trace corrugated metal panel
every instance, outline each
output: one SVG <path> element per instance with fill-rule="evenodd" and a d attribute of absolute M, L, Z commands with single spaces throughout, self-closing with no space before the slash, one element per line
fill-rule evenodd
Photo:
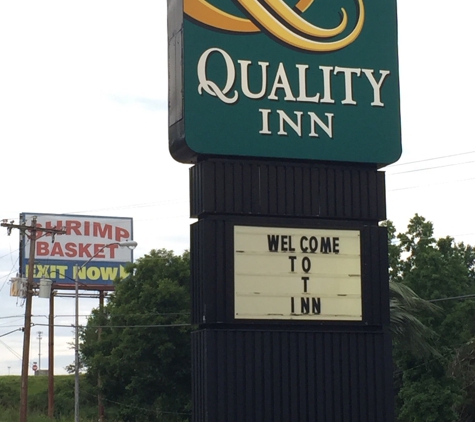
<path fill-rule="evenodd" d="M 258 161 L 237 161 L 209 159 L 199 163 L 190 169 L 191 187 L 191 217 L 198 217 L 208 214 L 220 214 L 303 217 L 382 221 L 386 218 L 384 173 L 372 168 L 354 166 L 350 167 L 303 163 L 293 163 Z"/>
<path fill-rule="evenodd" d="M 394 422 L 393 407 L 391 343 L 389 332 L 389 299 L 387 265 L 387 232 L 377 224 L 386 218 L 384 173 L 368 167 L 261 161 L 257 160 L 206 159 L 190 169 L 191 215 L 200 219 L 191 228 L 191 242 L 193 322 L 203 328 L 193 334 L 193 421 L 199 422 Z M 361 230 L 361 270 L 363 321 L 340 321 L 298 322 L 263 320 L 234 320 L 234 229 L 235 225 L 266 227 L 293 227 Z"/>
<path fill-rule="evenodd" d="M 390 422 L 394 421 L 392 379 L 390 335 L 382 331 L 369 333 L 351 332 L 274 331 L 248 330 L 208 330 L 196 331 L 192 337 L 194 356 L 193 366 L 194 398 L 194 422 Z"/>

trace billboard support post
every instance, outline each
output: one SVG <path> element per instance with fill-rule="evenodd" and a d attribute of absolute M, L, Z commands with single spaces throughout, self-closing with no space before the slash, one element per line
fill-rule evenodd
<path fill-rule="evenodd" d="M 104 422 L 104 406 L 103 402 L 101 388 L 102 390 L 102 383 L 100 371 L 100 367 L 98 370 L 97 389 L 98 387 L 98 418 L 99 422 Z M 103 311 L 104 303 L 104 291 L 99 291 L 99 307 L 101 322 L 102 326 Z M 102 341 L 101 340 L 102 328 L 101 325 L 98 329 L 98 342 Z"/>
<path fill-rule="evenodd" d="M 48 417 L 52 419 L 54 418 L 54 299 L 55 293 L 53 288 L 50 293 L 49 314 L 48 349 Z"/>
<path fill-rule="evenodd" d="M 75 392 L 74 396 L 75 410 L 75 422 L 79 422 L 79 326 L 79 303 L 78 280 L 79 268 L 76 264 L 75 289 Z"/>

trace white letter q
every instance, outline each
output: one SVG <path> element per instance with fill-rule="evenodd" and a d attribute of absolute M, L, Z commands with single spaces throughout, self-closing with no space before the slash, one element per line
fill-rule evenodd
<path fill-rule="evenodd" d="M 221 49 L 217 48 L 210 48 L 201 55 L 197 68 L 197 72 L 200 83 L 197 90 L 201 96 L 203 90 L 212 96 L 217 96 L 222 101 L 227 104 L 235 103 L 238 99 L 238 94 L 235 89 L 234 94 L 231 98 L 225 97 L 231 89 L 235 81 L 235 68 L 231 58 L 228 53 Z M 222 90 L 213 82 L 207 79 L 206 68 L 208 58 L 213 52 L 217 52 L 221 54 L 225 60 L 227 71 L 227 80 L 224 89 Z"/>

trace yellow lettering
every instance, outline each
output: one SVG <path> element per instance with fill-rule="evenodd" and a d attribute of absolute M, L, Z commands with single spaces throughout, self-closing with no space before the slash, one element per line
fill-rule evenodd
<path fill-rule="evenodd" d="M 101 273 L 100 268 L 96 267 L 90 267 L 88 268 L 87 269 L 87 276 L 89 280 L 93 280 L 94 281 L 98 280 L 101 276 Z"/>
<path fill-rule="evenodd" d="M 121 279 L 126 277 L 129 273 L 125 270 L 125 267 L 121 265 L 120 268 L 120 277 Z"/>
<path fill-rule="evenodd" d="M 34 278 L 48 278 L 49 276 L 48 270 L 49 266 L 48 265 L 44 265 L 38 264 L 36 266 L 35 264 Z"/>
<path fill-rule="evenodd" d="M 118 272 L 118 268 L 104 267 L 106 268 L 102 267 L 100 268 L 101 272 L 101 275 L 103 280 L 115 280 L 117 277 Z"/>

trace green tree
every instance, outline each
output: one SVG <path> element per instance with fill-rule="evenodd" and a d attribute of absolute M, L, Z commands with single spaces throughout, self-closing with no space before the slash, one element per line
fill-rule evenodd
<path fill-rule="evenodd" d="M 393 343 L 398 350 L 411 352 L 414 356 L 426 357 L 437 356 L 440 354 L 434 346 L 434 342 L 436 335 L 434 331 L 422 322 L 418 317 L 424 313 L 437 313 L 441 309 L 426 300 L 420 298 L 412 289 L 400 282 L 390 281 L 390 325 Z"/>
<path fill-rule="evenodd" d="M 396 229 L 391 221 L 385 221 L 382 225 L 386 227 L 388 232 L 389 271 L 390 315 L 390 326 L 393 343 L 399 351 L 406 351 L 410 352 L 416 356 L 427 357 L 438 354 L 438 351 L 433 347 L 433 343 L 435 336 L 435 332 L 421 321 L 419 317 L 425 314 L 434 314 L 440 311 L 440 308 L 424 299 L 420 298 L 411 288 L 402 283 L 402 273 L 403 261 L 401 258 L 402 253 L 401 246 L 397 239 Z"/>
<path fill-rule="evenodd" d="M 475 421 L 473 393 L 467 374 L 475 372 L 472 344 L 475 332 L 474 320 L 475 314 L 475 302 L 471 300 L 463 301 L 452 299 L 455 297 L 473 294 L 475 290 L 473 269 L 475 258 L 472 248 L 461 243 L 456 244 L 452 238 L 447 237 L 435 240 L 433 224 L 417 214 L 410 221 L 406 232 L 396 235 L 394 230 L 391 244 L 393 245 L 390 273 L 393 280 L 410 289 L 419 297 L 428 301 L 435 301 L 441 310 L 435 313 L 429 308 L 409 306 L 406 310 L 417 310 L 411 315 L 435 334 L 432 338 L 438 353 L 430 357 L 416 353 L 410 348 L 404 346 L 404 340 L 395 341 L 396 384 L 398 388 L 398 399 L 399 421 L 404 422 L 433 421 L 442 422 Z M 408 335 L 406 343 L 413 340 Z"/>
<path fill-rule="evenodd" d="M 95 383 L 99 374 L 102 382 L 102 392 L 107 409 L 113 409 L 116 414 L 112 419 L 127 422 L 164 421 L 186 421 L 190 412 L 191 387 L 190 302 L 190 281 L 189 256 L 187 252 L 180 256 L 175 256 L 172 251 L 163 250 L 152 251 L 126 269 L 131 274 L 123 280 L 116 282 L 115 290 L 103 310 L 95 309 L 82 335 L 81 353 L 91 383 Z M 98 327 L 102 327 L 101 338 L 98 342 Z"/>

